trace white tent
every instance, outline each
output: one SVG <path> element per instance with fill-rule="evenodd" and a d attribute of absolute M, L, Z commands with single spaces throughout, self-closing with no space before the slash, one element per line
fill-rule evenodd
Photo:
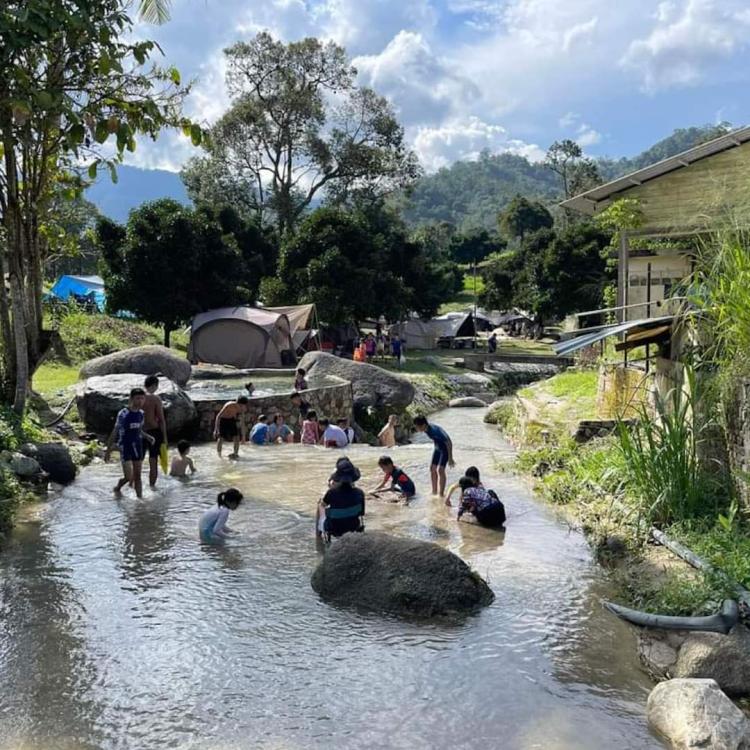
<path fill-rule="evenodd" d="M 417 318 L 412 318 L 405 321 L 391 325 L 389 329 L 390 336 L 397 335 L 402 339 L 405 339 L 406 343 L 407 349 L 434 349 L 436 344 L 436 337 L 430 326 L 430 322 L 421 320 Z"/>
<path fill-rule="evenodd" d="M 299 353 L 310 350 L 320 348 L 319 334 L 316 308 L 314 304 L 305 304 L 301 305 L 259 308 L 273 313 L 285 315 L 289 321 L 291 333 L 295 347 L 295 351 Z"/>
<path fill-rule="evenodd" d="M 296 361 L 290 321 L 286 315 L 260 308 L 241 306 L 216 309 L 195 316 L 192 322 L 188 357 L 193 364 L 200 363 L 222 364 L 240 368 L 292 366 Z"/>

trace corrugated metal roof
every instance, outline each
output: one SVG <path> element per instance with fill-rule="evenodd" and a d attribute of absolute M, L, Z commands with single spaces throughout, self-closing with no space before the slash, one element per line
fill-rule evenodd
<path fill-rule="evenodd" d="M 553 349 L 558 356 L 566 356 L 574 352 L 592 345 L 611 336 L 621 334 L 634 329 L 647 329 L 673 322 L 673 316 L 664 316 L 662 317 L 637 320 L 600 328 L 593 333 L 583 334 L 576 338 L 554 344 Z"/>
<path fill-rule="evenodd" d="M 637 186 L 675 170 L 686 167 L 695 162 L 750 141 L 750 127 L 744 127 L 702 144 L 676 155 L 597 187 L 564 201 L 559 205 L 590 215 L 594 214 L 598 204 L 627 189 Z"/>

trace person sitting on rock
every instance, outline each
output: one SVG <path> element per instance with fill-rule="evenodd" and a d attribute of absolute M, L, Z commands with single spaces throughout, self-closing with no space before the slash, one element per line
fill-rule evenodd
<path fill-rule="evenodd" d="M 323 534 L 327 541 L 332 537 L 339 537 L 346 533 L 364 531 L 363 518 L 365 514 L 365 493 L 354 485 L 361 477 L 360 472 L 347 457 L 341 457 L 336 464 L 336 468 L 329 481 L 329 489 L 321 500 L 319 512 L 325 514 L 325 521 L 323 525 Z"/>
<path fill-rule="evenodd" d="M 372 492 L 372 494 L 377 494 L 381 491 L 399 493 L 396 499 L 409 500 L 415 495 L 416 491 L 414 483 L 403 470 L 395 466 L 391 456 L 382 456 L 377 463 L 384 473 L 384 476 L 381 482 Z M 384 488 L 390 479 L 390 487 Z"/>
<path fill-rule="evenodd" d="M 504 505 L 493 491 L 477 486 L 473 478 L 465 476 L 458 481 L 462 492 L 460 505 L 457 518 L 458 522 L 466 511 L 472 514 L 480 525 L 490 528 L 499 528 L 505 526 L 506 516 Z"/>
<path fill-rule="evenodd" d="M 306 372 L 304 368 L 298 368 L 296 371 L 296 377 L 294 383 L 294 391 L 296 392 L 303 391 L 308 389 L 308 384 L 306 380 Z"/>

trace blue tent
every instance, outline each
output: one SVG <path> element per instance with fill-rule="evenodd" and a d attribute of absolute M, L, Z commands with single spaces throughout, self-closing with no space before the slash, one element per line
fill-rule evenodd
<path fill-rule="evenodd" d="M 72 295 L 74 298 L 81 297 L 86 297 L 93 300 L 99 310 L 103 310 L 105 305 L 104 283 L 102 278 L 98 276 L 79 276 L 65 275 L 60 277 L 50 291 L 50 296 L 55 297 L 61 300 L 68 300 Z"/>

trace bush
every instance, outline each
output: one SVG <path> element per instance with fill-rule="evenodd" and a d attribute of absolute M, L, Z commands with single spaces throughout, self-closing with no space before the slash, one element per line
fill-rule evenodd
<path fill-rule="evenodd" d="M 0 450 L 17 450 L 19 446 L 25 442 L 41 441 L 45 438 L 42 429 L 35 425 L 28 416 L 20 417 L 8 406 L 0 406 Z"/>

